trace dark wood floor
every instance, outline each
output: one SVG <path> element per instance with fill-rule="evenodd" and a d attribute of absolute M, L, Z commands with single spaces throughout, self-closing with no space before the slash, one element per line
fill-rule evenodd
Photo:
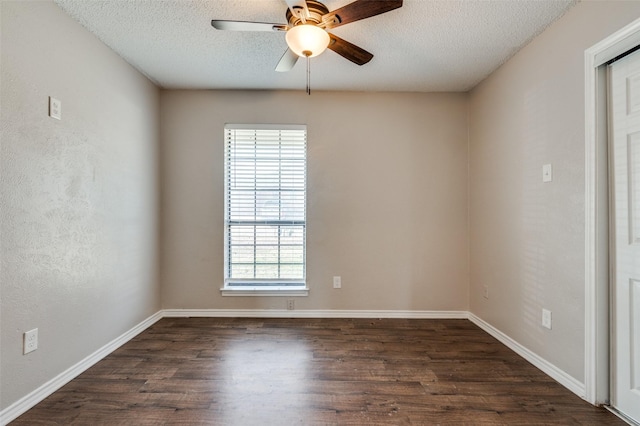
<path fill-rule="evenodd" d="M 588 404 L 558 384 L 467 320 L 265 319 L 165 318 L 91 368 L 12 423 L 16 425 L 58 424 L 109 425 L 308 425 L 331 424 L 347 425 L 404 424 L 431 425 L 488 424 L 521 425 L 544 424 L 625 425 L 612 414 Z"/>

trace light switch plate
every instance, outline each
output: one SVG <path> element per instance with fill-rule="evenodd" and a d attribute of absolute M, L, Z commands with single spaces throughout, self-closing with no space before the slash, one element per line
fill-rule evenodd
<path fill-rule="evenodd" d="M 543 308 L 542 311 L 542 326 L 548 329 L 552 329 L 552 320 L 551 311 Z"/>
<path fill-rule="evenodd" d="M 551 182 L 552 180 L 552 165 L 550 164 L 544 164 L 542 170 L 543 182 Z"/>
<path fill-rule="evenodd" d="M 49 97 L 49 116 L 54 119 L 61 120 L 61 101 L 52 97 Z"/>

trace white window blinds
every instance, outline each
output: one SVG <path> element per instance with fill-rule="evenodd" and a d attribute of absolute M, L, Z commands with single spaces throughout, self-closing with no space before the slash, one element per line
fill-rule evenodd
<path fill-rule="evenodd" d="M 306 202 L 306 126 L 263 126 L 226 125 L 225 130 L 225 287 L 242 286 L 262 286 L 281 287 L 304 286 L 305 278 Z"/>

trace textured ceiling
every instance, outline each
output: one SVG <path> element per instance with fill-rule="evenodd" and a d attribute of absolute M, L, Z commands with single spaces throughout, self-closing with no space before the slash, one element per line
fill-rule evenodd
<path fill-rule="evenodd" d="M 329 51 L 311 60 L 312 86 L 315 90 L 395 91 L 431 92 L 436 91 L 467 91 L 475 86 L 573 5 L 575 0 L 443 0 L 405 0 L 402 7 L 384 14 L 336 28 L 331 32 L 375 54 L 373 60 L 364 66 L 358 66 Z M 239 32 L 214 30 L 210 24 L 211 19 L 222 19 L 285 23 L 286 4 L 280 0 L 54 0 L 58 5 L 132 65 L 163 88 L 218 89 L 304 89 L 306 82 L 305 61 L 300 60 L 291 72 L 279 73 L 273 70 L 286 49 L 284 34 L 275 32 Z M 324 2 L 330 11 L 347 4 L 350 0 L 328 0 Z"/>

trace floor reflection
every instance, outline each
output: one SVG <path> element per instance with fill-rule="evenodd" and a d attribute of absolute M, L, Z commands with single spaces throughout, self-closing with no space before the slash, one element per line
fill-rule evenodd
<path fill-rule="evenodd" d="M 241 342 L 235 340 L 224 347 L 221 369 L 223 379 L 221 385 L 224 389 L 221 394 L 230 399 L 223 404 L 224 409 L 219 412 L 221 422 L 225 424 L 255 424 L 259 419 L 261 413 L 277 410 L 283 414 L 283 420 L 295 423 L 303 418 L 303 413 L 309 403 L 305 380 L 310 372 L 309 364 L 312 357 L 312 351 L 304 341 L 286 340 L 252 340 Z"/>

